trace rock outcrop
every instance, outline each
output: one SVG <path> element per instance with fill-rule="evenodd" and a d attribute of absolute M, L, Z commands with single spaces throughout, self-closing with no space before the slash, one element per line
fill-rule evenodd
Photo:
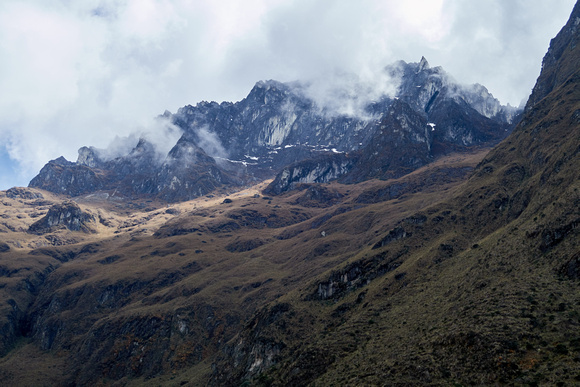
<path fill-rule="evenodd" d="M 6 191 L 6 195 L 8 198 L 15 199 L 29 200 L 44 199 L 44 196 L 39 192 L 34 191 L 26 188 L 20 187 L 12 187 Z"/>
<path fill-rule="evenodd" d="M 273 195 L 277 195 L 295 188 L 300 184 L 315 183 L 325 183 L 334 180 L 348 172 L 356 164 L 356 159 L 344 154 L 338 154 L 326 156 L 306 160 L 284 167 L 283 169 L 269 185 L 264 191 L 265 194 Z"/>
<path fill-rule="evenodd" d="M 93 215 L 85 212 L 73 201 L 66 201 L 60 204 L 53 205 L 45 216 L 31 225 L 28 230 L 30 233 L 41 234 L 47 233 L 63 227 L 73 231 L 81 231 L 87 233 L 92 231 L 91 223 L 94 223 L 95 219 Z"/>

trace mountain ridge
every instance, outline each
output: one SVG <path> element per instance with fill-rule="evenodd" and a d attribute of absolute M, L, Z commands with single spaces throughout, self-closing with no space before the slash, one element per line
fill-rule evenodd
<path fill-rule="evenodd" d="M 462 87 L 439 67 L 431 68 L 424 57 L 419 63 L 396 62 L 383 70 L 399 84 L 396 98 L 381 93 L 371 102 L 366 95 L 369 91 L 355 81 L 349 81 L 328 106 L 320 105 L 311 90 L 317 86 L 298 83 L 283 83 L 271 80 L 257 82 L 246 98 L 238 102 L 200 102 L 195 106 L 187 105 L 174 114 L 167 112 L 157 120 L 182 131 L 181 137 L 167 155 L 157 154 L 152 143 L 143 138 L 127 155 L 105 160 L 97 149 L 85 147 L 80 149 L 77 161 L 72 163 L 59 159 L 49 162 L 31 182 L 30 186 L 73 196 L 93 193 L 98 190 L 113 191 L 129 197 L 146 196 L 173 202 L 206 195 L 216 189 L 243 186 L 265 178 L 270 178 L 291 164 L 317 159 L 319 164 L 326 160 L 325 153 L 354 153 L 334 174 L 309 180 L 322 181 L 339 178 L 358 162 L 357 178 L 347 177 L 344 181 L 356 181 L 376 177 L 399 176 L 409 170 L 409 162 L 390 160 L 394 173 L 361 172 L 368 168 L 370 153 L 381 132 L 395 123 L 380 123 L 399 106 L 408 105 L 407 113 L 422 117 L 419 121 L 398 116 L 402 125 L 412 122 L 411 137 L 417 138 L 430 129 L 433 133 L 422 140 L 430 142 L 427 149 L 416 156 L 423 161 L 414 165 L 411 170 L 440 155 L 478 145 L 488 146 L 498 142 L 508 133 L 517 117 L 517 109 L 500 104 L 482 85 Z M 387 141 L 381 141 L 386 152 L 404 145 L 392 145 Z M 182 152 L 186 143 L 190 154 Z M 413 147 L 408 138 L 404 146 Z M 340 112 L 344 105 L 350 113 Z"/>

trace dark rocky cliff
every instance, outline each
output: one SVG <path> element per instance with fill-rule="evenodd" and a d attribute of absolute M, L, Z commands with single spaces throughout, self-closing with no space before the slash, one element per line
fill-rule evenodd
<path fill-rule="evenodd" d="M 527 112 L 536 104 L 575 73 L 578 66 L 577 58 L 569 55 L 571 51 L 575 49 L 579 41 L 579 36 L 578 31 L 580 27 L 580 13 L 578 9 L 580 6 L 577 2 L 571 17 L 563 28 L 551 42 L 548 51 L 544 57 L 542 63 L 542 71 L 533 89 L 533 91 L 526 105 L 525 110 Z"/>
<path fill-rule="evenodd" d="M 348 162 L 343 165 L 339 174 L 331 177 L 345 183 L 355 183 L 374 178 L 385 179 L 401 176 L 431 162 L 439 156 L 453 152 L 460 152 L 482 146 L 491 146 L 507 136 L 518 119 L 517 109 L 507 106 L 501 106 L 498 101 L 492 98 L 483 86 L 477 84 L 467 88 L 456 85 L 440 67 L 430 68 L 426 58 L 417 63 L 398 62 L 386 68 L 392 75 L 402 79 L 397 98 L 380 108 L 381 113 L 371 130 L 364 136 L 365 140 L 355 149 L 350 149 Z M 333 170 L 334 159 L 320 157 L 312 161 L 308 160 L 300 161 L 283 169 L 269 187 L 268 192 L 278 193 L 290 190 L 300 183 L 329 181 L 327 170 Z M 294 177 L 288 181 L 288 176 Z"/>
<path fill-rule="evenodd" d="M 112 191 L 119 195 L 157 197 L 167 201 L 181 201 L 204 195 L 220 187 L 239 186 L 289 170 L 295 165 L 301 170 L 295 183 L 328 181 L 346 175 L 359 159 L 359 165 L 343 180 L 351 182 L 402 175 L 452 150 L 463 150 L 467 147 L 495 144 L 507 134 L 516 118 L 516 109 L 501 105 L 482 85 L 459 86 L 440 67 L 431 68 L 424 57 L 419 63 L 398 62 L 384 69 L 399 86 L 396 98 L 384 95 L 377 100 L 371 101 L 360 111 L 343 114 L 316 103 L 309 95 L 309 85 L 271 81 L 258 82 L 244 100 L 234 103 L 203 102 L 181 108 L 174 114 L 167 113 L 162 117 L 183 131 L 182 137 L 168 154 L 157 154 L 154 145 L 142 139 L 129 154 L 109 159 L 98 149 L 82 147 L 76 162 L 70 162 L 61 157 L 48 163 L 31 182 L 30 186 L 72 196 L 77 196 L 101 190 Z M 367 99 L 366 94 L 336 97 L 339 105 Z M 333 166 L 336 157 L 325 157 L 333 153 L 350 153 L 340 167 Z M 272 191 L 281 192 L 291 188 L 279 186 Z M 425 144 L 420 151 L 416 147 L 417 141 Z M 316 165 L 317 170 L 307 170 L 309 165 Z M 323 162 L 331 162 L 323 168 Z"/>

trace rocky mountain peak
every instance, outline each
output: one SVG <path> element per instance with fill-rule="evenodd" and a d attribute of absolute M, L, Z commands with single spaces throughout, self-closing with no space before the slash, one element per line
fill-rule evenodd
<path fill-rule="evenodd" d="M 130 153 L 130 156 L 136 157 L 143 156 L 150 156 L 155 153 L 155 148 L 153 144 L 145 139 L 144 138 L 140 138 L 136 146 L 134 147 Z"/>
<path fill-rule="evenodd" d="M 65 166 L 70 165 L 71 162 L 66 159 L 65 157 L 61 156 L 56 159 L 50 161 L 48 162 L 56 165 Z"/>
<path fill-rule="evenodd" d="M 424 56 L 423 55 L 417 67 L 417 72 L 420 72 L 426 69 L 429 69 L 430 67 L 428 62 Z"/>
<path fill-rule="evenodd" d="M 247 102 L 253 102 L 265 105 L 276 105 L 281 103 L 290 93 L 290 87 L 286 84 L 273 80 L 268 80 L 266 81 L 261 81 L 257 82 L 247 97 Z"/>
<path fill-rule="evenodd" d="M 417 167 L 447 150 L 496 143 L 508 134 L 513 117 L 505 114 L 506 109 L 482 86 L 462 87 L 440 67 L 432 68 L 423 56 L 418 64 L 399 61 L 384 70 L 400 83 L 397 96 L 375 95 L 378 91 L 363 87 L 356 77 L 343 74 L 336 85 L 325 85 L 338 92 L 320 95 L 319 85 L 295 82 L 287 83 L 270 80 L 257 82 L 245 99 L 235 103 L 202 102 L 180 108 L 176 114 L 164 113 L 164 117 L 182 130 L 182 136 L 167 154 L 158 154 L 153 144 L 142 138 L 129 154 L 106 161 L 99 157 L 99 152 L 91 147 L 80 148 L 77 163 L 54 162 L 31 181 L 31 186 L 74 195 L 90 192 L 93 188 L 111 190 L 128 196 L 145 195 L 162 197 L 177 201 L 199 196 L 225 184 L 244 184 L 257 178 L 272 177 L 295 163 L 316 159 L 301 167 L 294 183 L 324 181 L 339 178 L 358 162 L 373 160 L 375 172 L 369 173 L 369 165 L 355 170 L 364 171 L 363 178 L 386 177 L 385 172 L 396 177 L 413 166 Z M 399 154 L 399 148 L 404 150 L 407 145 L 423 153 L 402 161 L 364 156 L 366 152 L 385 154 Z M 329 152 L 339 154 L 353 152 L 358 154 L 345 158 L 325 157 Z M 388 160 L 388 166 L 376 164 Z M 394 128 L 384 128 L 386 122 Z M 385 121 L 385 114 L 393 117 Z M 436 127 L 436 132 L 425 131 Z M 377 143 L 385 149 L 376 149 Z M 417 147 L 418 138 L 423 145 Z M 380 133 L 389 133 L 385 138 Z"/>
<path fill-rule="evenodd" d="M 93 168 L 98 166 L 101 162 L 96 150 L 94 147 L 90 147 L 82 146 L 78 151 L 77 165 L 82 165 Z"/>

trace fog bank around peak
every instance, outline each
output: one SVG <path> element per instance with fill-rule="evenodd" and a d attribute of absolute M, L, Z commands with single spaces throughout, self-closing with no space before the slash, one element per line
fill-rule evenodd
<path fill-rule="evenodd" d="M 371 118 L 367 109 L 369 104 L 380 101 L 384 98 L 395 98 L 402 78 L 392 75 L 383 68 L 378 68 L 373 72 L 367 71 L 361 74 L 340 72 L 330 73 L 318 78 L 309 80 L 300 84 L 296 91 L 314 102 L 322 114 L 329 116 L 342 116 L 363 118 Z"/>

